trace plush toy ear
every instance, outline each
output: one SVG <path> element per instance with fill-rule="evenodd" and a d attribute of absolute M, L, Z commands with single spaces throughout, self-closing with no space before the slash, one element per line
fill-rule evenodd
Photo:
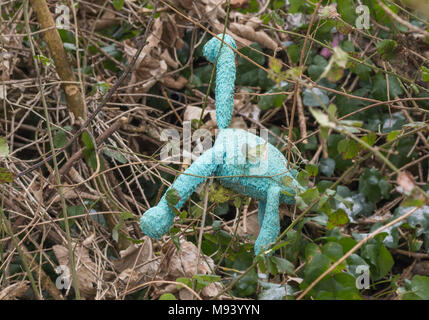
<path fill-rule="evenodd" d="M 203 50 L 203 54 L 210 62 L 215 63 L 219 50 L 222 41 L 214 37 L 206 43 Z M 233 38 L 229 35 L 225 34 L 224 38 L 223 38 L 223 34 L 218 34 L 220 35 L 216 35 L 221 39 L 224 39 L 225 44 L 226 43 L 235 49 L 236 49 L 236 44 Z M 222 50 L 227 47 L 227 50 L 230 50 L 229 46 L 223 45 Z"/>

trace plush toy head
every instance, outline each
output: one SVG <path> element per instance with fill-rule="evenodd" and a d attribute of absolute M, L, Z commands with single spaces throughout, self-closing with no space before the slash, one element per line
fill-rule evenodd
<path fill-rule="evenodd" d="M 203 55 L 211 62 L 215 64 L 217 59 L 216 74 L 216 88 L 215 92 L 216 100 L 216 119 L 219 129 L 224 129 L 228 128 L 232 115 L 233 108 L 234 106 L 233 101 L 235 86 L 236 71 L 235 62 L 235 52 L 227 45 L 229 45 L 236 50 L 236 45 L 234 39 L 228 35 L 219 34 L 217 38 L 213 38 L 206 43 L 203 50 Z M 225 43 L 222 45 L 221 39 L 223 38 Z"/>
<path fill-rule="evenodd" d="M 203 49 L 203 54 L 210 62 L 215 63 L 218 55 L 221 44 L 220 40 L 214 37 L 206 43 Z M 228 44 L 235 49 L 236 49 L 236 45 L 234 39 L 230 36 L 226 34 L 225 34 L 224 38 L 223 38 L 223 34 L 219 34 L 218 36 L 220 39 L 224 39 L 224 42 Z M 226 48 L 229 48 L 224 51 L 232 50 L 228 46 L 224 44 L 222 47 L 222 51 Z M 221 56 L 223 55 L 223 51 L 220 55 Z"/>

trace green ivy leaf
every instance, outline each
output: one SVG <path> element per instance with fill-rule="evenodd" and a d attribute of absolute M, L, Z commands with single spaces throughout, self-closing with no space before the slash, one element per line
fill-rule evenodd
<path fill-rule="evenodd" d="M 67 135 L 66 131 L 70 131 L 73 129 L 69 126 L 67 126 L 63 128 L 65 129 L 63 130 L 58 130 L 55 135 L 53 140 L 55 149 L 56 148 L 61 148 L 65 146 L 67 142 Z"/>
<path fill-rule="evenodd" d="M 429 277 L 425 276 L 417 275 L 415 275 L 411 281 L 411 290 L 414 295 L 423 300 L 429 300 Z M 408 295 L 404 295 L 404 300 L 409 300 L 407 299 L 411 296 Z"/>
<path fill-rule="evenodd" d="M 394 40 L 389 39 L 385 39 L 380 42 L 377 45 L 378 52 L 382 58 L 386 60 L 390 60 L 394 58 L 396 54 L 397 42 Z"/>
<path fill-rule="evenodd" d="M 335 160 L 331 158 L 322 158 L 319 162 L 319 164 L 320 172 L 328 177 L 331 177 L 334 172 L 336 163 L 335 164 Z"/>
<path fill-rule="evenodd" d="M 388 142 L 392 141 L 393 140 L 399 135 L 401 131 L 399 130 L 395 130 L 390 132 L 389 133 L 387 136 L 387 138 L 386 138 Z"/>
<path fill-rule="evenodd" d="M 272 93 L 284 92 L 285 91 L 284 87 L 280 88 L 276 87 L 267 91 L 267 95 L 263 95 L 259 97 L 258 105 L 260 109 L 264 111 L 269 109 L 281 107 L 286 98 L 286 94 L 269 94 Z"/>
<path fill-rule="evenodd" d="M 385 75 L 383 73 L 379 73 L 373 77 L 373 84 L 372 93 L 375 99 L 382 101 L 387 101 L 387 83 Z M 394 99 L 395 96 L 399 96 L 403 94 L 403 90 L 398 81 L 396 77 L 390 75 L 388 76 L 389 82 L 389 91 L 390 99 Z"/>
<path fill-rule="evenodd" d="M 175 296 L 173 294 L 169 293 L 166 293 L 162 294 L 159 298 L 159 300 L 177 300 Z"/>
<path fill-rule="evenodd" d="M 167 192 L 165 198 L 169 205 L 176 206 L 179 202 L 181 199 L 179 192 L 174 188 L 170 188 Z"/>
<path fill-rule="evenodd" d="M 318 169 L 319 170 L 317 165 L 311 164 L 307 164 L 305 168 L 305 170 L 310 176 L 315 177 L 316 177 L 318 173 Z"/>
<path fill-rule="evenodd" d="M 339 209 L 333 212 L 334 213 L 329 214 L 327 226 L 328 229 L 331 230 L 335 227 L 344 225 L 350 222 L 347 214 L 343 209 Z"/>
<path fill-rule="evenodd" d="M 291 262 L 286 259 L 275 256 L 272 256 L 270 259 L 276 266 L 279 273 L 284 273 L 289 275 L 293 275 L 295 267 L 294 266 Z"/>
<path fill-rule="evenodd" d="M 113 0 L 113 5 L 116 10 L 119 11 L 123 8 L 124 4 L 125 1 L 123 0 Z"/>
<path fill-rule="evenodd" d="M 426 82 L 429 82 L 429 69 L 422 65 L 421 67 L 422 75 L 422 80 Z"/>
<path fill-rule="evenodd" d="M 356 157 L 358 155 L 359 151 L 359 145 L 354 140 L 344 139 L 339 142 L 338 147 L 338 152 L 342 154 L 344 160 L 348 159 L 352 159 Z"/>
<path fill-rule="evenodd" d="M 15 174 L 8 170 L 8 169 L 1 167 L 0 168 L 0 184 L 10 183 L 14 180 Z"/>
<path fill-rule="evenodd" d="M 390 198 L 389 197 L 389 193 L 391 189 L 391 185 L 387 181 L 386 179 L 382 177 L 380 172 L 374 168 L 366 168 L 363 173 L 360 177 L 359 182 L 359 190 L 369 201 L 376 202 L 380 200 L 382 196 L 386 199 Z"/>
<path fill-rule="evenodd" d="M 327 106 L 329 103 L 329 98 L 325 90 L 319 89 L 320 88 L 316 88 L 308 89 L 308 88 L 304 90 L 303 95 L 303 103 L 305 106 L 314 107 L 323 105 Z"/>
<path fill-rule="evenodd" d="M 314 256 L 314 257 L 307 265 L 305 268 L 304 273 L 304 282 L 300 285 L 303 285 L 305 287 L 310 284 L 316 279 L 325 271 L 329 268 L 331 264 L 330 263 L 331 260 L 326 255 L 322 254 L 318 254 Z M 303 287 L 301 288 L 304 289 Z"/>
<path fill-rule="evenodd" d="M 374 281 L 378 280 L 386 276 L 390 271 L 394 263 L 393 258 L 390 253 L 386 248 L 383 243 L 384 238 L 387 236 L 387 233 L 381 233 L 374 238 L 367 242 L 367 244 L 362 247 L 361 252 L 361 256 L 365 259 L 370 263 L 372 279 Z"/>
<path fill-rule="evenodd" d="M 298 183 L 302 186 L 307 186 L 309 182 L 310 175 L 305 171 L 300 171 L 297 177 L 297 179 Z"/>

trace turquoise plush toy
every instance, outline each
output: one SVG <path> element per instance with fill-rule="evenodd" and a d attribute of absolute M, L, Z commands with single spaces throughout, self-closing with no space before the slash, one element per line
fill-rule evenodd
<path fill-rule="evenodd" d="M 256 255 L 264 247 L 275 241 L 280 229 L 278 209 L 280 203 L 295 204 L 294 196 L 296 189 L 306 190 L 295 180 L 297 172 L 287 167 L 287 161 L 282 153 L 276 148 L 261 138 L 244 130 L 228 128 L 232 116 L 233 106 L 234 85 L 236 73 L 234 51 L 225 44 L 221 48 L 221 40 L 214 38 L 206 43 L 203 53 L 210 62 L 215 63 L 220 49 L 216 73 L 216 118 L 220 130 L 213 147 L 205 152 L 182 174 L 178 176 L 157 205 L 145 212 L 140 221 L 141 228 L 146 235 L 157 239 L 168 232 L 174 221 L 175 214 L 166 199 L 166 193 L 174 187 L 180 198 L 174 207 L 179 210 L 198 186 L 214 175 L 222 185 L 235 191 L 258 200 L 258 221 L 261 228 L 254 248 Z M 236 49 L 235 41 L 229 35 L 225 35 L 224 42 Z M 259 150 L 256 157 L 250 156 L 248 150 Z M 288 181 L 288 186 L 281 182 Z M 218 37 L 222 39 L 222 33 Z M 285 175 L 290 178 L 284 179 Z"/>

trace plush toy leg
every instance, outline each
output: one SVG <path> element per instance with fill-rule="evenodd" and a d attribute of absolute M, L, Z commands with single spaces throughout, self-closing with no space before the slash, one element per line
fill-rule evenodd
<path fill-rule="evenodd" d="M 170 228 L 173 224 L 175 215 L 173 211 L 170 207 L 166 199 L 166 194 L 172 189 L 176 190 L 180 198 L 177 204 L 175 205 L 176 209 L 180 209 L 197 187 L 215 172 L 217 165 L 215 159 L 215 153 L 213 149 L 209 149 L 200 156 L 184 173 L 180 175 L 168 189 L 157 206 L 151 208 L 143 214 L 140 220 L 140 227 L 145 234 L 153 238 L 157 239 L 168 232 Z"/>
<path fill-rule="evenodd" d="M 262 223 L 260 232 L 255 244 L 254 250 L 257 255 L 262 248 L 270 243 L 275 241 L 278 235 L 280 229 L 279 216 L 278 210 L 281 191 L 281 188 L 274 186 L 267 189 L 267 198 L 265 204 L 265 211 L 263 215 Z M 261 213 L 259 210 L 258 217 L 258 221 Z"/>
<path fill-rule="evenodd" d="M 266 202 L 265 200 L 260 200 L 258 203 L 258 221 L 260 228 L 262 228 L 264 216 L 265 212 Z"/>

